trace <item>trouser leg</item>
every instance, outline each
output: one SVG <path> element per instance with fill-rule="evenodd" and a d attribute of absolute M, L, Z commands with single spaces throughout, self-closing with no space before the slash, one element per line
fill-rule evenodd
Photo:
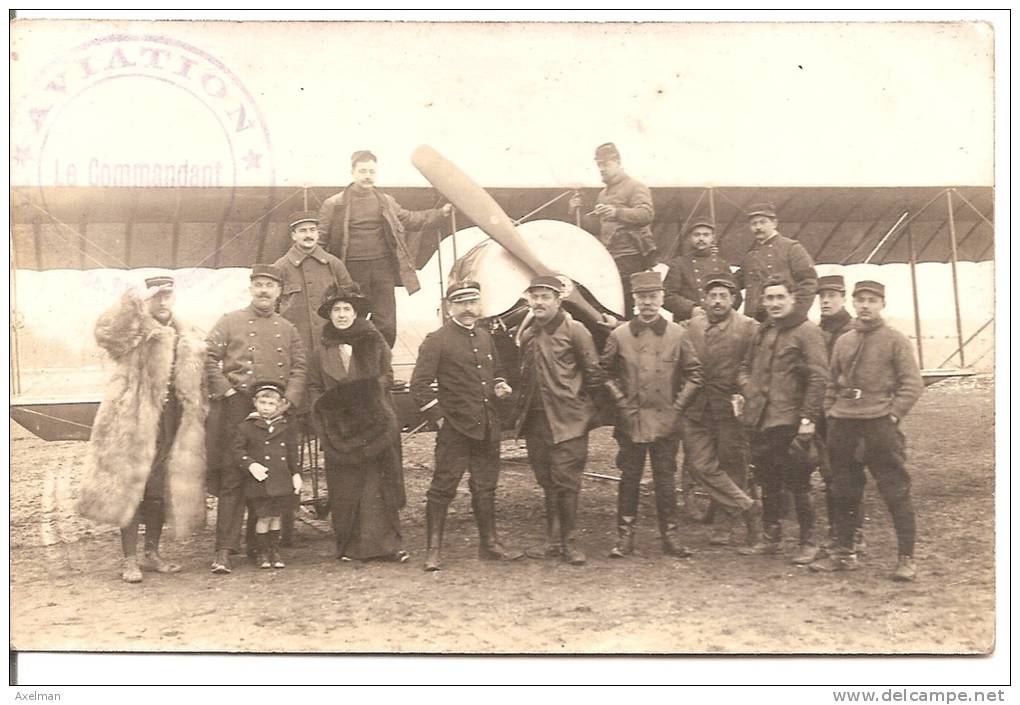
<path fill-rule="evenodd" d="M 782 495 L 784 488 L 783 476 L 785 468 L 789 462 L 789 445 L 796 433 L 796 426 L 780 426 L 756 432 L 751 442 L 751 452 L 757 474 L 757 480 L 762 489 L 763 519 L 765 533 L 771 542 L 778 543 L 781 539 L 781 529 L 780 520 L 783 502 Z"/>
<path fill-rule="evenodd" d="M 624 318 L 628 320 L 634 317 L 633 309 L 634 311 L 630 280 L 630 276 L 645 269 L 643 256 L 638 255 L 628 255 L 620 257 L 614 258 L 620 277 L 623 290 L 624 302 Z"/>
<path fill-rule="evenodd" d="M 236 466 L 232 457 L 233 439 L 239 425 L 251 410 L 251 400 L 246 394 L 236 393 L 218 403 L 221 416 L 220 435 L 220 443 L 217 449 L 218 499 L 217 506 L 216 551 L 240 551 L 242 526 L 245 512 L 245 504 L 243 494 L 243 477 L 242 470 Z"/>
<path fill-rule="evenodd" d="M 141 508 L 142 516 L 145 526 L 145 539 L 144 544 L 146 552 L 154 553 L 158 552 L 163 528 L 165 524 L 165 512 L 164 501 L 160 498 L 152 497 L 143 499 Z"/>
<path fill-rule="evenodd" d="M 524 425 L 527 456 L 537 482 L 543 490 L 547 540 L 546 545 L 541 554 L 545 556 L 552 556 L 561 554 L 562 541 L 559 510 L 556 499 L 556 490 L 553 484 L 551 468 L 552 460 L 551 454 L 552 446 L 551 432 L 544 415 L 532 412 Z"/>
<path fill-rule="evenodd" d="M 636 519 L 638 512 L 640 485 L 640 481 L 643 474 L 645 459 L 649 449 L 649 444 L 635 443 L 624 433 L 618 433 L 617 440 L 619 445 L 616 461 L 621 473 L 617 496 L 617 522 L 619 527 L 625 524 L 633 524 Z"/>
<path fill-rule="evenodd" d="M 857 523 L 857 516 L 866 481 L 862 468 L 854 458 L 857 446 L 862 437 L 861 421 L 852 419 L 828 419 L 827 447 L 832 477 L 832 507 L 838 548 L 848 552 L 852 552 L 854 529 Z"/>
<path fill-rule="evenodd" d="M 657 440 L 650 445 L 649 452 L 655 493 L 657 516 L 660 532 L 664 533 L 668 527 L 676 527 L 678 520 L 676 492 L 676 457 L 679 446 L 679 439 L 675 436 Z"/>
<path fill-rule="evenodd" d="M 702 420 L 693 420 L 685 417 L 682 422 L 684 450 L 684 467 L 705 489 L 713 501 L 725 508 L 731 514 L 747 511 L 754 501 L 746 494 L 720 466 L 715 437 L 707 423 Z"/>
<path fill-rule="evenodd" d="M 911 495 L 911 479 L 905 465 L 906 457 L 905 439 L 899 427 L 888 417 L 865 420 L 864 429 L 866 446 L 865 463 L 876 481 L 879 491 L 891 514 L 897 537 L 899 555 L 912 557 L 916 538 L 916 520 Z"/>

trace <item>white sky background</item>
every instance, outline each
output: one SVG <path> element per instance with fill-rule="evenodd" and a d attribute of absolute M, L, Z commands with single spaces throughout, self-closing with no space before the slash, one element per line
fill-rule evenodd
<path fill-rule="evenodd" d="M 17 110 L 38 88 L 46 65 L 83 43 L 108 34 L 160 34 L 201 48 L 235 73 L 260 106 L 270 135 L 277 183 L 296 186 L 347 183 L 350 152 L 368 147 L 380 155 L 381 185 L 428 185 L 407 159 L 416 145 L 429 142 L 485 186 L 558 186 L 573 182 L 599 185 L 591 156 L 597 143 L 615 140 L 631 173 L 656 186 L 722 185 L 803 186 L 990 185 L 992 181 L 992 30 L 988 24 L 883 23 L 879 24 L 521 24 L 136 22 L 26 21 L 12 26 L 14 146 L 19 145 Z M 189 155 L 194 161 L 222 153 L 223 137 L 203 128 L 198 103 L 157 82 L 126 78 L 95 89 L 68 109 L 56 127 L 50 149 L 141 161 Z M 33 183 L 37 176 L 14 171 L 14 183 Z"/>

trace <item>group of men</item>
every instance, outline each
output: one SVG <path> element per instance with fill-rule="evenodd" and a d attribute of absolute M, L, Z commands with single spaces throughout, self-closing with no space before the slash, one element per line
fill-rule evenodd
<path fill-rule="evenodd" d="M 615 145 L 599 146 L 595 160 L 606 185 L 589 217 L 597 217 L 598 235 L 616 261 L 627 297 L 626 322 L 612 329 L 600 354 L 589 331 L 561 306 L 566 292 L 561 277 L 537 276 L 525 293 L 531 314 L 520 334 L 520 390 L 510 389 L 488 327 L 480 322 L 480 284 L 456 281 L 447 292 L 449 320 L 422 343 L 410 393 L 438 427 L 435 474 L 428 492 L 426 571 L 439 570 L 446 513 L 461 477 L 468 472 L 482 559 L 515 560 L 522 552 L 504 545 L 496 529 L 495 499 L 503 418 L 499 401 L 516 393 L 515 426 L 545 497 L 546 544 L 531 553 L 581 565 L 587 560 L 577 538 L 578 503 L 598 398 L 612 399 L 621 478 L 617 506 L 617 541 L 609 556 L 622 559 L 634 552 L 640 482 L 646 457 L 650 457 L 663 552 L 682 558 L 692 553 L 680 541 L 675 477 L 679 447 L 683 445 L 684 468 L 727 516 L 742 519 L 748 536 L 742 554 L 779 554 L 786 495 L 792 495 L 800 543 L 792 561 L 822 571 L 853 570 L 861 545 L 861 499 L 867 466 L 892 514 L 900 552 L 894 579 L 913 580 L 914 523 L 901 422 L 924 388 L 907 338 L 883 323 L 884 287 L 875 281 L 857 282 L 853 291 L 854 321 L 846 310 L 843 277 L 817 277 L 810 254 L 797 242 L 778 233 L 776 209 L 769 204 L 754 205 L 747 215 L 755 240 L 735 275 L 717 252 L 713 223 L 697 221 L 686 231 L 688 250 L 670 262 L 666 281 L 654 270 L 655 244 L 649 226 L 655 214 L 649 189 L 625 174 Z M 129 471 L 133 479 L 114 509 L 83 506 L 85 514 L 124 525 L 125 581 L 138 582 L 141 567 L 168 573 L 180 568 L 162 559 L 148 537 L 164 520 L 162 507 L 134 514 L 143 497 L 152 508 L 196 455 L 170 452 L 182 444 L 178 407 L 197 386 L 208 391 L 209 409 L 206 438 L 210 486 L 219 498 L 213 572 L 227 573 L 240 546 L 245 505 L 240 473 L 228 456 L 233 432 L 250 411 L 254 385 L 274 381 L 283 391 L 283 407 L 307 429 L 304 381 L 321 325 L 314 313 L 327 286 L 358 284 L 372 302 L 372 320 L 392 347 L 396 332 L 394 286 L 416 289 L 413 232 L 439 221 L 450 207 L 410 212 L 374 188 L 376 158 L 368 151 L 352 154 L 353 183 L 325 202 L 319 213 L 301 212 L 290 217 L 292 248 L 274 264 L 256 264 L 251 273 L 251 305 L 222 316 L 207 336 L 202 369 L 180 363 L 195 352 L 183 346 L 194 334 L 172 316 L 173 280 L 152 281 L 144 295 L 127 294 L 96 328 L 123 375 L 153 376 L 147 358 L 159 354 L 160 409 L 119 422 L 145 427 L 145 452 L 132 454 L 128 470 L 115 470 L 102 452 L 93 454 L 89 498 L 93 505 L 111 504 L 103 494 L 116 474 Z M 823 472 L 830 529 L 826 542 L 817 541 L 809 478 L 816 467 Z M 134 536 L 139 518 L 148 524 L 145 561 L 134 558 Z M 821 303 L 821 326 L 806 320 L 816 293 Z M 166 328 L 166 335 L 142 337 L 132 334 L 153 324 Z M 762 495 L 758 500 L 747 479 L 749 459 Z M 145 485 L 158 465 L 160 488 Z"/>

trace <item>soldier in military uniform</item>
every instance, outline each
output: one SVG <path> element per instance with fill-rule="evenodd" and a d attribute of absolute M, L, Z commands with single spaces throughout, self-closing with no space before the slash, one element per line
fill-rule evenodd
<path fill-rule="evenodd" d="M 631 289 L 638 312 L 636 317 L 611 332 L 601 358 L 601 364 L 609 378 L 608 386 L 619 410 L 614 436 L 619 444 L 617 464 L 621 472 L 617 503 L 618 542 L 609 555 L 614 559 L 633 554 L 640 487 L 646 456 L 650 457 L 661 541 L 664 554 L 686 558 L 692 553 L 679 542 L 675 479 L 680 427 L 679 420 L 690 400 L 702 389 L 701 364 L 683 329 L 660 315 L 664 292 L 661 275 L 655 271 L 634 273 L 631 277 Z"/>
<path fill-rule="evenodd" d="M 698 221 L 689 226 L 686 235 L 688 249 L 683 253 L 673 258 L 669 263 L 669 270 L 664 281 L 665 293 L 664 308 L 672 312 L 674 321 L 678 322 L 705 315 L 704 296 L 707 277 L 722 272 L 729 272 L 729 264 L 717 253 L 715 228 L 713 224 L 707 221 Z M 739 308 L 742 299 L 738 290 L 732 308 Z"/>
<path fill-rule="evenodd" d="M 427 527 L 427 553 L 424 570 L 439 571 L 444 527 L 448 507 L 465 472 L 470 471 L 469 486 L 480 540 L 479 558 L 490 560 L 513 560 L 523 556 L 522 552 L 506 548 L 497 534 L 495 517 L 495 495 L 499 478 L 502 424 L 495 400 L 511 395 L 512 391 L 502 374 L 502 368 L 490 333 L 481 322 L 480 285 L 474 281 L 467 280 L 450 285 L 447 292 L 450 317 L 441 328 L 429 334 L 421 344 L 410 385 L 414 400 L 438 427 L 433 478 L 427 493 L 426 519 Z M 431 385 L 437 383 L 438 393 Z"/>
<path fill-rule="evenodd" d="M 826 343 L 827 355 L 830 362 L 837 339 L 853 328 L 853 318 L 845 307 L 846 286 L 843 275 L 827 275 L 819 278 L 818 287 L 818 298 L 821 317 L 819 325 Z M 836 542 L 830 464 L 827 449 L 822 446 L 819 456 L 819 470 L 825 484 L 825 494 L 829 531 L 829 537 L 821 546 L 826 551 L 834 549 Z M 860 553 L 865 546 L 863 535 L 863 503 L 856 514 L 857 522 L 855 533 L 855 550 Z M 827 424 L 824 415 L 819 419 L 817 436 L 824 441 L 827 435 Z"/>
<path fill-rule="evenodd" d="M 252 302 L 248 307 L 222 315 L 207 336 L 206 374 L 213 406 L 210 416 L 212 423 L 207 435 L 210 442 L 210 471 L 214 492 L 218 496 L 216 554 L 212 567 L 214 573 L 229 573 L 231 569 L 229 554 L 240 552 L 241 531 L 245 510 L 241 472 L 231 458 L 234 432 L 251 411 L 253 387 L 256 381 L 275 381 L 283 385 L 285 392 L 280 414 L 300 407 L 304 396 L 306 372 L 306 352 L 297 329 L 275 310 L 282 289 L 283 275 L 274 265 L 256 264 L 252 269 L 250 291 Z"/>
<path fill-rule="evenodd" d="M 911 480 L 906 468 L 906 441 L 899 424 L 923 393 L 924 385 L 911 345 L 905 335 L 887 325 L 880 314 L 885 306 L 885 285 L 874 281 L 860 281 L 854 286 L 853 303 L 857 316 L 852 330 L 836 340 L 824 404 L 828 421 L 828 445 L 832 467 L 835 520 L 838 544 L 835 552 L 811 565 L 813 570 L 828 571 L 852 570 L 857 567 L 857 555 L 854 549 L 854 530 L 866 479 L 862 465 L 854 460 L 859 445 L 863 445 L 863 458 L 892 517 L 898 543 L 898 562 L 891 579 L 898 581 L 913 581 L 916 576 L 914 553 L 916 522 L 910 491 Z"/>
<path fill-rule="evenodd" d="M 612 256 L 619 272 L 624 296 L 624 317 L 629 320 L 633 315 L 629 275 L 649 268 L 656 263 L 656 244 L 651 228 L 654 217 L 654 208 L 650 188 L 625 173 L 622 165 L 621 156 L 614 143 L 605 143 L 596 148 L 595 159 L 602 180 L 606 185 L 599 194 L 593 210 L 581 218 L 582 226 L 596 235 Z M 581 196 L 576 196 L 569 201 L 568 211 L 573 214 L 581 208 Z"/>
<path fill-rule="evenodd" d="M 817 278 L 812 257 L 801 244 L 780 234 L 777 230 L 778 219 L 773 204 L 766 203 L 753 205 L 748 213 L 749 225 L 755 239 L 741 263 L 741 288 L 746 287 L 745 314 L 764 323 L 768 315 L 763 299 L 764 285 L 769 278 L 774 276 L 789 280 L 795 289 L 791 292 L 795 297 L 795 312 L 806 315 L 813 302 L 817 285 Z"/>

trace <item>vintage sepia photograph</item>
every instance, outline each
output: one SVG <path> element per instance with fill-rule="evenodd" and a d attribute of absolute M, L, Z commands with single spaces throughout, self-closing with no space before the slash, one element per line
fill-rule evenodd
<path fill-rule="evenodd" d="M 10 648 L 13 655 L 46 652 L 441 655 L 982 656 L 1001 650 L 997 577 L 996 486 L 996 323 L 995 27 L 984 20 L 810 21 L 772 17 L 561 18 L 303 16 L 264 22 L 248 13 L 244 19 L 13 18 L 10 22 Z"/>

